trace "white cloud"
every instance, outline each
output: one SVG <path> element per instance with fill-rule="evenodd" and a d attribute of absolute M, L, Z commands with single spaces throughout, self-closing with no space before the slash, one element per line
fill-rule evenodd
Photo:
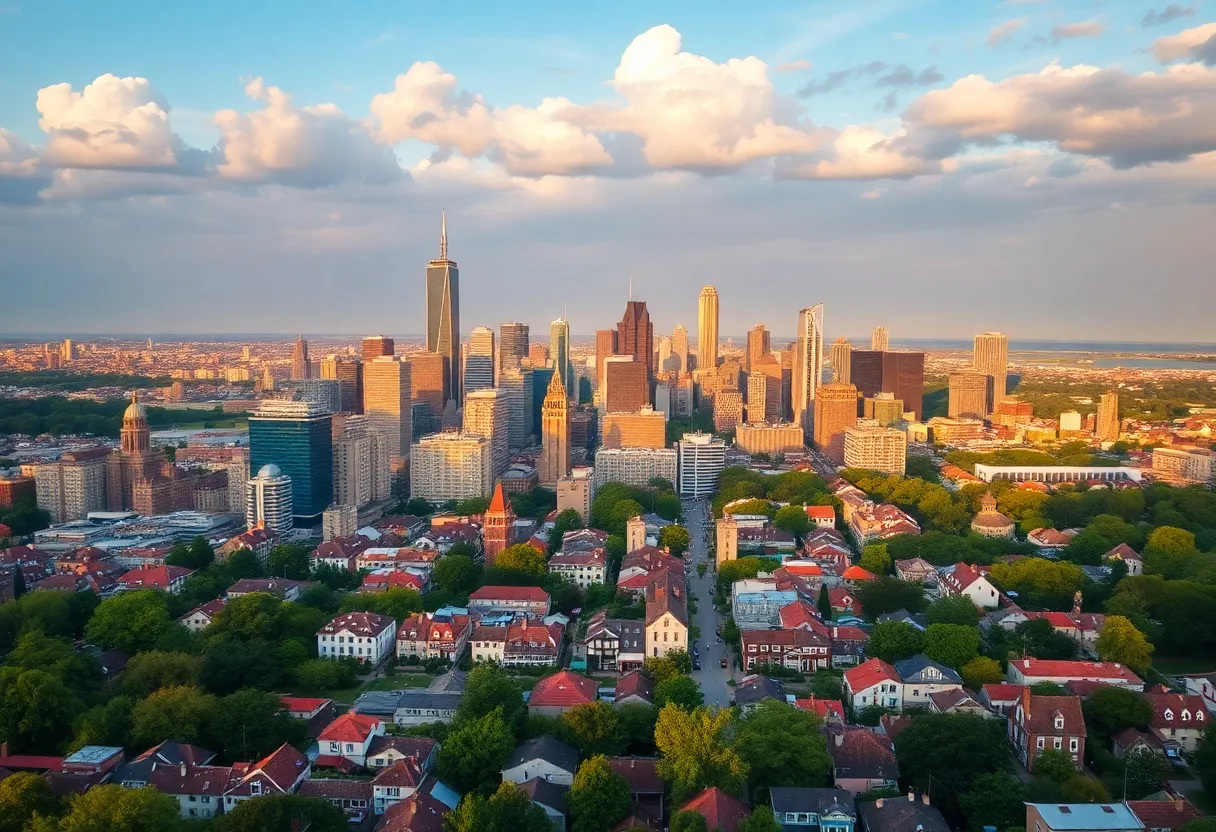
<path fill-rule="evenodd" d="M 1026 18 L 1018 18 L 1005 21 L 993 27 L 989 32 L 987 39 L 988 45 L 994 47 L 999 45 L 1009 40 L 1015 32 L 1023 26 L 1026 22 Z"/>
<path fill-rule="evenodd" d="M 940 170 L 940 164 L 929 163 L 917 157 L 905 154 L 900 148 L 902 133 L 890 137 L 871 127 L 849 126 L 840 131 L 822 153 L 824 158 L 783 167 L 780 172 L 783 177 L 796 179 L 853 180 L 876 179 L 901 179 Z"/>
<path fill-rule="evenodd" d="M 1105 24 L 1100 21 L 1091 20 L 1057 25 L 1052 27 L 1051 32 L 1053 40 L 1058 41 L 1068 39 L 1091 37 L 1099 37 L 1105 32 Z"/>
<path fill-rule="evenodd" d="M 1158 61 L 1165 63 L 1181 59 L 1199 59 L 1209 64 L 1216 64 L 1216 21 L 1185 30 L 1176 35 L 1161 37 L 1154 41 L 1152 49 Z"/>
<path fill-rule="evenodd" d="M 12 132 L 0 127 L 0 203 L 16 203 L 23 204 L 36 202 L 40 191 L 50 180 L 50 172 L 44 164 L 40 154 L 19 136 Z"/>
<path fill-rule="evenodd" d="M 364 126 L 349 118 L 333 104 L 297 108 L 289 95 L 276 87 L 265 85 L 259 77 L 244 88 L 250 98 L 264 103 L 264 108 L 245 114 L 226 109 L 215 114 L 215 123 L 221 132 L 222 161 L 217 165 L 218 174 L 227 179 L 246 182 L 274 181 L 301 187 L 322 187 L 350 180 L 372 183 L 398 180 L 403 175 L 390 151 L 377 144 Z"/>
<path fill-rule="evenodd" d="M 40 114 L 39 125 L 48 135 L 45 157 L 56 166 L 83 168 L 140 169 L 172 168 L 178 164 L 181 144 L 170 128 L 168 104 L 146 79 L 137 77 L 118 78 L 110 73 L 97 78 L 80 92 L 76 92 L 68 82 L 42 88 L 37 94 L 36 107 Z"/>

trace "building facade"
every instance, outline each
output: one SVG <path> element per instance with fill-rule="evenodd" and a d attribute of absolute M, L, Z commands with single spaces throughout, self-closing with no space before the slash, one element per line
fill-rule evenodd
<path fill-rule="evenodd" d="M 593 478 L 594 489 L 611 481 L 639 487 L 647 485 L 652 478 L 659 477 L 675 483 L 678 477 L 678 452 L 674 449 L 623 448 L 619 449 L 601 449 L 596 455 Z"/>
<path fill-rule="evenodd" d="M 992 377 L 973 367 L 949 374 L 948 418 L 983 419 L 988 412 L 988 403 L 992 398 Z"/>
<path fill-rule="evenodd" d="M 719 317 L 719 301 L 716 287 L 707 285 L 701 291 L 698 304 L 698 344 L 697 348 L 698 366 L 702 368 L 716 367 L 718 363 Z"/>
<path fill-rule="evenodd" d="M 843 463 L 846 467 L 880 471 L 885 473 L 903 475 L 906 463 L 907 437 L 906 433 L 897 429 L 868 423 L 851 426 L 845 431 L 844 444 Z"/>
<path fill-rule="evenodd" d="M 976 335 L 974 339 L 973 362 L 975 368 L 989 376 L 992 380 L 991 398 L 986 412 L 993 412 L 996 402 L 1002 401 L 1007 394 L 1008 337 L 1001 333 L 989 332 Z"/>
<path fill-rule="evenodd" d="M 407 467 L 412 440 L 411 367 L 409 363 L 394 357 L 380 357 L 364 365 L 364 413 L 367 417 L 369 428 L 381 434 L 386 442 L 392 470 L 397 472 Z"/>
<path fill-rule="evenodd" d="M 813 434 L 814 404 L 818 388 L 822 379 L 823 357 L 823 304 L 800 310 L 792 371 L 792 389 L 793 421 L 801 426 L 806 437 L 811 438 Z"/>
<path fill-rule="evenodd" d="M 460 355 L 459 351 L 461 338 L 459 292 L 459 272 L 457 263 L 449 258 L 446 229 L 446 216 L 442 218 L 440 253 L 439 258 L 428 262 L 426 275 L 427 349 L 444 357 L 447 376 L 446 386 L 450 398 L 461 402 Z"/>
<path fill-rule="evenodd" d="M 488 496 L 493 483 L 491 468 L 492 462 L 492 450 L 489 441 L 481 437 L 454 432 L 443 432 L 426 436 L 413 446 L 410 473 L 411 495 L 435 502 L 441 502 Z"/>
<path fill-rule="evenodd" d="M 468 435 L 479 436 L 489 441 L 491 450 L 491 475 L 496 479 L 505 471 L 510 460 L 509 447 L 509 402 L 500 390 L 466 388 L 463 418 L 463 432 Z"/>
<path fill-rule="evenodd" d="M 563 383 L 561 373 L 554 372 L 542 407 L 541 424 L 542 452 L 538 472 L 540 482 L 551 487 L 570 473 L 571 466 L 570 429 L 570 408 L 566 390 Z"/>
<path fill-rule="evenodd" d="M 292 481 L 293 512 L 297 519 L 315 522 L 333 499 L 333 459 L 332 416 L 314 403 L 264 399 L 259 409 L 249 420 L 250 468 L 259 471 L 266 465 L 274 465 Z"/>
<path fill-rule="evenodd" d="M 858 401 L 857 388 L 849 383 L 831 383 L 820 386 L 815 402 L 814 435 L 815 446 L 835 464 L 840 465 L 844 460 L 845 432 L 857 422 L 857 411 Z"/>
<path fill-rule="evenodd" d="M 677 443 L 678 465 L 677 490 L 683 496 L 704 497 L 712 495 L 717 489 L 719 480 L 725 465 L 725 446 L 722 441 L 707 433 L 688 433 Z"/>
<path fill-rule="evenodd" d="M 246 504 L 245 515 L 247 529 L 262 528 L 275 535 L 282 535 L 293 528 L 293 484 L 291 478 L 287 476 L 274 464 L 266 464 L 259 469 L 258 474 L 246 483 Z"/>

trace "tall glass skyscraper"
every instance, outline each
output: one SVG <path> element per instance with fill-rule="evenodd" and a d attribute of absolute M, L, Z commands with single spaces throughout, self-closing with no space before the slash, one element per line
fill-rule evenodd
<path fill-rule="evenodd" d="M 446 214 L 442 221 L 440 258 L 429 261 L 426 273 L 427 349 L 448 358 L 449 388 L 451 398 L 460 403 L 462 394 L 460 373 L 461 367 L 459 305 L 459 273 L 457 263 L 449 259 L 446 232 Z"/>
<path fill-rule="evenodd" d="M 552 322 L 550 330 L 550 345 L 549 352 L 556 372 L 559 373 L 568 396 L 571 389 L 577 390 L 573 382 L 573 371 L 569 355 L 570 329 L 568 321 L 563 317 Z"/>
<path fill-rule="evenodd" d="M 817 389 L 822 382 L 823 358 L 823 303 L 800 310 L 792 374 L 792 393 L 794 422 L 801 426 L 808 437 L 813 436 L 814 407 Z"/>
<path fill-rule="evenodd" d="M 333 499 L 333 460 L 331 415 L 320 405 L 311 402 L 282 400 L 265 400 L 249 420 L 250 469 L 259 471 L 266 465 L 276 466 L 292 483 L 292 514 L 305 524 L 316 522 Z"/>

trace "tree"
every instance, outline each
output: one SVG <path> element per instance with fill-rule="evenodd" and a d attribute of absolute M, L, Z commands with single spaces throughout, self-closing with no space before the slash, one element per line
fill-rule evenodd
<path fill-rule="evenodd" d="M 1149 668 L 1154 647 L 1126 616 L 1110 615 L 1106 619 L 1095 645 L 1099 658 L 1104 661 L 1122 663 L 1137 673 L 1143 675 Z"/>
<path fill-rule="evenodd" d="M 929 605 L 924 614 L 925 619 L 927 624 L 951 624 L 975 627 L 979 616 L 978 609 L 969 597 L 960 594 L 946 596 Z"/>
<path fill-rule="evenodd" d="M 891 569 L 892 562 L 886 543 L 871 543 L 864 548 L 858 565 L 877 576 L 887 575 Z"/>
<path fill-rule="evenodd" d="M 549 534 L 548 549 L 550 555 L 560 550 L 565 532 L 582 529 L 584 525 L 579 513 L 573 509 L 563 509 L 554 519 L 554 525 Z"/>
<path fill-rule="evenodd" d="M 52 747 L 64 739 L 70 731 L 72 719 L 79 709 L 79 703 L 76 697 L 59 678 L 43 670 L 7 667 L 0 669 L 0 741 L 9 743 L 13 751 L 34 748 Z"/>
<path fill-rule="evenodd" d="M 135 655 L 129 661 L 120 677 L 122 691 L 127 695 L 136 699 L 141 699 L 161 688 L 182 685 L 194 685 L 198 683 L 203 663 L 199 657 L 183 653 L 175 653 L 156 651 L 150 651 Z"/>
<path fill-rule="evenodd" d="M 1012 649 L 1019 655 L 1023 653 L 1036 658 L 1051 659 L 1072 659 L 1076 653 L 1076 643 L 1064 633 L 1056 631 L 1049 620 L 1045 618 L 1035 618 L 1021 623 L 1016 626 L 1010 640 Z"/>
<path fill-rule="evenodd" d="M 188 546 L 181 543 L 175 545 L 165 559 L 165 564 L 179 566 L 196 570 L 203 569 L 212 564 L 214 560 L 214 550 L 203 536 L 197 536 Z"/>
<path fill-rule="evenodd" d="M 177 800 L 150 787 L 131 789 L 115 784 L 108 784 L 95 787 L 70 799 L 68 812 L 53 822 L 40 819 L 28 832 L 41 832 L 53 829 L 57 832 L 157 832 L 179 828 L 181 821 Z"/>
<path fill-rule="evenodd" d="M 586 758 L 597 754 L 615 756 L 623 752 L 624 741 L 619 713 L 609 703 L 598 701 L 578 705 L 563 713 L 560 721 L 567 739 L 578 748 L 582 757 Z"/>
<path fill-rule="evenodd" d="M 655 705 L 661 709 L 669 703 L 688 711 L 694 710 L 702 705 L 705 700 L 699 685 L 690 676 L 678 675 L 666 679 L 658 684 L 655 688 Z"/>
<path fill-rule="evenodd" d="M 531 801 L 527 793 L 514 783 L 502 782 L 488 799 L 479 794 L 473 793 L 466 794 L 455 810 L 443 816 L 444 832 L 552 832 L 553 826 L 542 808 Z"/>
<path fill-rule="evenodd" d="M 917 655 L 923 649 L 923 634 L 915 627 L 903 621 L 885 621 L 877 624 L 873 629 L 866 647 L 867 655 L 891 662 Z"/>
<path fill-rule="evenodd" d="M 374 593 L 357 592 L 345 596 L 339 604 L 339 612 L 371 612 L 390 617 L 400 622 L 411 615 L 424 610 L 424 603 L 421 595 L 417 590 L 407 587 L 392 587 L 382 592 Z"/>
<path fill-rule="evenodd" d="M 87 711 L 77 720 L 73 737 L 68 749 L 75 751 L 87 745 L 122 746 L 126 744 L 130 734 L 132 712 L 134 705 L 134 700 L 126 696 L 115 696 L 103 704 L 95 706 Z"/>
<path fill-rule="evenodd" d="M 166 740 L 192 744 L 201 744 L 208 738 L 207 729 L 216 715 L 217 701 L 214 696 L 202 692 L 197 687 L 181 685 L 159 690 L 136 704 L 132 713 L 132 742 L 135 746 L 145 748 Z"/>
<path fill-rule="evenodd" d="M 781 832 L 783 827 L 776 821 L 773 811 L 767 806 L 760 805 L 756 807 L 750 815 L 740 821 L 737 832 Z"/>
<path fill-rule="evenodd" d="M 779 508 L 773 518 L 772 525 L 776 528 L 791 533 L 799 542 L 809 532 L 810 523 L 804 507 L 797 505 L 790 505 Z"/>
<path fill-rule="evenodd" d="M 228 810 L 214 822 L 215 832 L 262 832 L 266 830 L 286 830 L 307 828 L 311 832 L 339 832 L 348 828 L 347 818 L 343 812 L 328 801 L 294 794 L 261 796 L 255 799 L 239 801 L 235 808 Z"/>
<path fill-rule="evenodd" d="M 519 689 L 507 675 L 501 666 L 494 663 L 479 663 L 469 672 L 461 702 L 456 714 L 456 724 L 480 719 L 499 708 L 501 717 L 512 730 L 522 723 L 526 711 Z"/>
<path fill-rule="evenodd" d="M 776 786 L 812 786 L 826 784 L 832 764 L 823 735 L 819 732 L 820 719 L 814 714 L 774 700 L 764 700 L 742 715 L 737 723 L 733 747 L 748 770 L 753 801 L 764 801 L 770 788 Z"/>
<path fill-rule="evenodd" d="M 732 713 L 726 710 L 714 710 L 704 707 L 688 712 L 670 703 L 661 710 L 655 729 L 655 743 L 661 755 L 658 765 L 658 774 L 671 785 L 673 802 L 679 805 L 708 786 L 717 786 L 736 794 L 748 772 L 747 766 L 727 743 L 726 738 L 732 723 Z"/>
<path fill-rule="evenodd" d="M 923 610 L 926 604 L 922 587 L 918 584 L 907 582 L 888 576 L 880 576 L 874 580 L 866 581 L 854 593 L 864 609 L 866 617 L 872 620 L 885 613 L 903 610 L 913 613 Z"/>
<path fill-rule="evenodd" d="M 602 755 L 596 755 L 584 760 L 579 767 L 570 790 L 568 800 L 572 817 L 572 832 L 606 832 L 629 814 L 631 804 L 629 783 L 609 766 L 607 759 Z"/>
<path fill-rule="evenodd" d="M 545 555 L 527 543 L 509 546 L 494 558 L 493 569 L 519 573 L 523 575 L 535 577 L 543 577 L 546 573 L 546 562 Z"/>
<path fill-rule="evenodd" d="M 28 670 L 43 670 L 57 677 L 65 685 L 75 690 L 89 690 L 99 687 L 101 678 L 100 665 L 91 655 L 78 653 L 66 639 L 46 637 L 40 630 L 30 629 L 23 633 L 4 662 L 8 667 Z"/>
<path fill-rule="evenodd" d="M 1188 563 L 1199 554 L 1194 533 L 1172 526 L 1164 525 L 1157 528 L 1149 535 L 1144 549 L 1145 569 L 1146 573 L 1162 575 L 1167 578 L 1177 578 L 1182 577 Z"/>
<path fill-rule="evenodd" d="M 286 674 L 286 663 L 279 653 L 295 642 L 285 641 L 278 645 L 265 639 L 238 640 L 234 638 L 226 638 L 208 644 L 204 652 L 202 679 L 208 691 L 222 695 L 233 693 L 243 687 L 274 688 L 281 684 Z M 295 659 L 302 659 L 306 652 Z"/>
<path fill-rule="evenodd" d="M 469 555 L 453 554 L 449 553 L 437 561 L 433 570 L 432 579 L 436 587 L 449 592 L 462 594 L 470 592 L 477 587 L 481 577 L 481 568 Z"/>
<path fill-rule="evenodd" d="M 947 816 L 960 816 L 959 797 L 970 789 L 975 779 L 983 774 L 1004 771 L 1010 766 L 1010 751 L 1004 740 L 1004 726 L 998 721 L 967 714 L 919 714 L 896 738 L 895 747 L 902 780 L 915 790 L 928 791 L 931 777 L 934 801 Z"/>
<path fill-rule="evenodd" d="M 973 690 L 979 690 L 984 684 L 993 684 L 1001 682 L 1003 677 L 1000 663 L 993 659 L 983 656 L 978 656 L 960 668 L 959 672 L 966 685 Z"/>
<path fill-rule="evenodd" d="M 267 558 L 266 571 L 269 576 L 297 580 L 308 580 L 310 572 L 310 547 L 303 544 L 279 544 L 272 548 Z"/>
<path fill-rule="evenodd" d="M 1124 799 L 1139 800 L 1161 790 L 1171 773 L 1170 765 L 1160 753 L 1151 749 L 1141 747 L 1132 750 L 1123 756 L 1125 771 L 1125 790 Z"/>
<path fill-rule="evenodd" d="M 1184 824 L 1177 829 L 1176 832 L 1216 832 L 1216 818 L 1207 817 L 1194 820 Z"/>
<path fill-rule="evenodd" d="M 1095 744 L 1105 745 L 1108 738 L 1129 727 L 1147 729 L 1153 714 L 1152 705 L 1139 693 L 1120 687 L 1103 684 L 1081 702 L 1085 721 L 1088 728 L 1098 736 L 1094 738 Z"/>
<path fill-rule="evenodd" d="M 86 636 L 89 641 L 106 649 L 118 649 L 129 654 L 133 654 L 153 649 L 161 638 L 171 629 L 179 626 L 169 614 L 166 595 L 156 590 L 139 590 L 118 594 L 101 602 L 90 619 L 86 628 Z"/>
<path fill-rule="evenodd" d="M 1216 724 L 1209 724 L 1205 730 L 1196 750 L 1194 758 L 1194 765 L 1205 790 L 1210 794 L 1216 794 Z"/>
<path fill-rule="evenodd" d="M 960 669 L 979 655 L 980 635 L 978 629 L 974 626 L 951 624 L 931 624 L 924 633 L 924 653 L 931 659 L 954 669 Z"/>
<path fill-rule="evenodd" d="M 12 575 L 12 591 L 14 601 L 23 597 L 27 594 L 27 585 L 22 568 L 14 568 Z"/>
<path fill-rule="evenodd" d="M 295 719 L 285 712 L 278 696 L 273 693 L 247 688 L 221 699 L 207 726 L 207 732 L 211 739 L 212 747 L 216 748 L 226 757 L 237 760 L 257 760 L 267 755 L 285 743 L 294 744 L 304 739 L 307 727 L 303 720 Z"/>
<path fill-rule="evenodd" d="M 817 609 L 823 621 L 828 622 L 832 620 L 832 610 L 829 591 L 826 583 L 821 585 L 817 602 Z"/>
<path fill-rule="evenodd" d="M 49 818 L 59 814 L 59 800 L 44 778 L 30 772 L 17 772 L 11 774 L 0 782 L 0 832 L 22 832 L 28 822 L 37 814 Z"/>
<path fill-rule="evenodd" d="M 296 666 L 293 672 L 297 685 L 301 691 L 315 693 L 335 689 L 348 688 L 355 684 L 358 669 L 355 662 L 329 659 L 311 659 Z"/>
<path fill-rule="evenodd" d="M 628 754 L 652 756 L 654 749 L 654 730 L 658 715 L 659 708 L 639 703 L 630 703 L 619 708 L 622 734 L 626 741 Z"/>
<path fill-rule="evenodd" d="M 1063 561 L 1053 561 L 1036 557 L 1031 557 L 1008 563 L 1001 562 L 993 565 L 991 576 L 1003 589 L 1019 593 L 1024 603 L 1033 608 L 1060 609 L 1071 608 L 1074 593 L 1085 585 L 1085 576 L 1079 565 Z"/>
<path fill-rule="evenodd" d="M 690 673 L 692 668 L 691 656 L 684 649 L 668 651 L 664 656 L 653 656 L 644 658 L 643 673 L 657 685 L 678 675 Z"/>
<path fill-rule="evenodd" d="M 976 777 L 968 791 L 959 796 L 959 805 L 971 832 L 980 832 L 986 826 L 1002 829 L 1020 828 L 1025 820 L 1025 789 L 1019 781 L 1004 772 L 993 772 Z"/>
<path fill-rule="evenodd" d="M 1077 773 L 1076 765 L 1068 751 L 1061 749 L 1045 749 L 1037 754 L 1034 760 L 1034 773 L 1036 777 L 1042 777 L 1062 785 Z"/>
<path fill-rule="evenodd" d="M 691 538 L 687 528 L 673 524 L 663 527 L 659 535 L 659 545 L 668 549 L 673 556 L 682 557 L 689 547 Z"/>
<path fill-rule="evenodd" d="M 224 569 L 233 582 L 246 578 L 264 577 L 263 567 L 256 554 L 248 548 L 241 548 L 227 556 L 223 563 Z"/>
<path fill-rule="evenodd" d="M 695 810 L 674 812 L 671 818 L 670 832 L 708 832 L 706 818 Z"/>
<path fill-rule="evenodd" d="M 452 730 L 439 752 L 438 762 L 440 778 L 449 783 L 461 793 L 485 787 L 500 779 L 500 773 L 515 744 L 514 736 L 504 721 L 501 710 L 497 709 L 481 717 L 465 720 Z"/>

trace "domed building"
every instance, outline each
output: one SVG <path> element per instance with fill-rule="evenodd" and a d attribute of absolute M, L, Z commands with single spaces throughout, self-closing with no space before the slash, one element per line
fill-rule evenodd
<path fill-rule="evenodd" d="M 145 514 L 158 512 L 143 510 L 136 507 L 137 484 L 164 476 L 166 458 L 162 450 L 153 451 L 150 442 L 150 429 L 145 408 L 138 400 L 136 393 L 132 393 L 131 401 L 123 414 L 119 449 L 112 452 L 107 460 L 107 508 L 111 511 L 135 510 Z"/>
<path fill-rule="evenodd" d="M 1015 535 L 1016 526 L 1013 520 L 996 509 L 996 499 L 990 494 L 985 494 L 981 499 L 981 510 L 974 518 L 971 524 L 971 531 L 986 537 L 1012 539 Z"/>
<path fill-rule="evenodd" d="M 291 477 L 283 474 L 278 465 L 266 464 L 258 471 L 257 475 L 246 483 L 246 523 L 248 529 L 262 528 L 275 535 L 281 535 L 293 528 L 293 498 Z"/>

